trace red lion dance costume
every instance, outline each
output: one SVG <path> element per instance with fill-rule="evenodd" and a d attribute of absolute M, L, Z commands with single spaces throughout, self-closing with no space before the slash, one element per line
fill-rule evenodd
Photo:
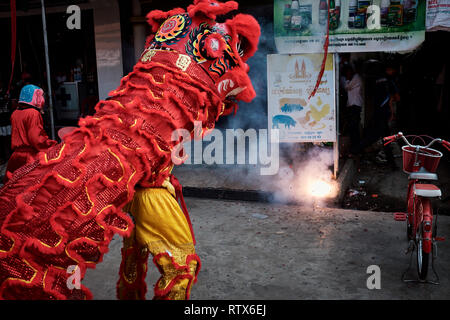
<path fill-rule="evenodd" d="M 123 252 L 124 256 L 118 288 L 118 296 L 124 298 L 143 298 L 145 287 L 142 283 L 146 268 L 146 251 L 137 249 L 132 240 L 134 225 L 130 217 L 121 209 L 134 198 L 135 188 L 161 187 L 169 180 L 176 184 L 169 176 L 172 167 L 171 152 L 178 142 L 170 140 L 172 132 L 177 129 L 194 130 L 194 121 L 201 121 L 203 133 L 213 128 L 217 119 L 236 110 L 236 100 L 250 101 L 256 96 L 247 73 L 249 68 L 245 61 L 256 52 L 260 31 L 259 25 L 252 16 L 239 14 L 223 23 L 215 23 L 216 17 L 237 9 L 237 3 L 233 1 L 222 3 L 210 0 L 196 0 L 185 10 L 178 8 L 168 12 L 152 11 L 147 18 L 154 34 L 147 41 L 146 49 L 131 73 L 122 79 L 120 86 L 110 93 L 109 99 L 97 103 L 95 116 L 80 119 L 78 128 L 64 137 L 63 142 L 39 154 L 35 161 L 15 171 L 11 179 L 0 191 L 0 299 L 91 299 L 92 295 L 87 287 L 69 289 L 67 282 L 71 274 L 67 273 L 68 267 L 76 265 L 83 280 L 87 268 L 93 268 L 101 261 L 115 232 L 127 238 Z M 199 258 L 191 253 L 182 264 L 167 252 L 155 256 L 154 260 L 163 275 L 155 287 L 155 298 L 188 298 L 190 285 L 196 280 Z M 182 285 L 187 292 L 184 297 L 170 292 Z M 134 290 L 135 296 L 128 294 Z"/>

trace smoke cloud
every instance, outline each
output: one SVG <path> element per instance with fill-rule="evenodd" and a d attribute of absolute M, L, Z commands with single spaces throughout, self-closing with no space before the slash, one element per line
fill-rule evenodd
<path fill-rule="evenodd" d="M 323 184 L 328 185 L 330 189 L 327 197 L 331 198 L 336 196 L 338 191 L 338 185 L 332 176 L 333 154 L 333 150 L 326 148 L 314 146 L 309 151 L 295 150 L 295 147 L 301 147 L 301 145 L 291 145 L 290 149 L 287 150 L 288 156 L 281 161 L 279 173 L 274 182 L 274 200 L 280 202 L 293 202 L 305 204 L 311 204 L 315 202 L 319 204 L 325 198 L 315 197 L 313 193 L 317 187 L 317 183 L 320 182 L 319 187 Z M 286 161 L 286 158 L 293 158 L 293 164 L 289 165 Z"/>
<path fill-rule="evenodd" d="M 255 164 L 250 162 L 251 157 L 250 150 L 258 150 L 262 146 L 250 145 L 259 141 L 248 139 L 245 151 L 245 164 L 240 164 L 237 158 L 237 152 L 234 153 L 234 165 L 225 164 L 233 161 L 232 157 L 228 162 L 224 152 L 222 164 L 215 163 L 211 164 L 194 164 L 193 149 L 188 152 L 189 160 L 182 167 L 189 170 L 203 173 L 206 168 L 214 170 L 209 177 L 209 186 L 240 190 L 260 190 L 274 195 L 272 199 L 275 202 L 292 202 L 308 204 L 314 202 L 320 204 L 320 199 L 312 196 L 311 192 L 314 182 L 322 181 L 332 186 L 331 198 L 337 194 L 338 188 L 332 177 L 333 151 L 328 148 L 316 146 L 308 149 L 309 144 L 280 144 L 279 170 L 274 176 L 261 175 L 261 168 L 265 166 L 259 162 Z M 250 103 L 239 102 L 239 109 L 236 115 L 230 115 L 219 119 L 215 128 L 223 132 L 225 144 L 232 143 L 225 133 L 225 129 L 240 129 L 244 130 L 253 129 L 257 131 L 261 129 L 268 129 L 267 106 L 267 55 L 276 53 L 273 30 L 273 4 L 256 7 L 252 6 L 247 8 L 241 5 L 241 12 L 251 14 L 259 21 L 261 28 L 261 35 L 258 50 L 248 62 L 250 69 L 249 75 L 251 79 L 257 95 L 255 99 Z M 203 141 L 203 151 L 211 141 Z"/>

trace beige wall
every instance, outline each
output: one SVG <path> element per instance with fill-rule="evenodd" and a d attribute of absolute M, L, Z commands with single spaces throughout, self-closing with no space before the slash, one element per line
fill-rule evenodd
<path fill-rule="evenodd" d="M 105 99 L 110 91 L 118 87 L 120 80 L 123 76 L 122 51 L 120 27 L 120 19 L 118 2 L 113 0 L 92 0 L 92 4 L 94 9 L 94 21 L 95 39 L 97 62 L 97 68 L 99 95 L 99 99 Z"/>

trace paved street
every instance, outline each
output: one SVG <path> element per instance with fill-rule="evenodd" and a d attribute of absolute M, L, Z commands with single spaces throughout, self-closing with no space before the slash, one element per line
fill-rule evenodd
<path fill-rule="evenodd" d="M 285 205 L 249 202 L 227 201 L 186 198 L 197 239 L 197 249 L 202 261 L 202 269 L 197 283 L 192 290 L 192 299 L 450 299 L 450 241 L 439 243 L 439 256 L 436 264 L 442 283 L 438 286 L 427 284 L 406 284 L 399 280 L 410 259 L 403 253 L 407 246 L 404 222 L 394 222 L 391 213 L 317 208 Z M 112 242 L 103 263 L 94 270 L 89 270 L 83 284 L 91 288 L 95 299 L 115 299 L 115 289 L 120 261 L 121 238 L 116 237 Z M 371 265 L 378 265 L 381 269 L 381 290 L 368 290 L 366 286 L 366 268 Z M 439 234 L 450 240 L 450 217 L 443 216 L 439 218 Z M 147 280 L 149 288 L 148 298 L 152 297 L 152 287 L 159 275 L 154 265 L 150 265 L 150 270 Z"/>

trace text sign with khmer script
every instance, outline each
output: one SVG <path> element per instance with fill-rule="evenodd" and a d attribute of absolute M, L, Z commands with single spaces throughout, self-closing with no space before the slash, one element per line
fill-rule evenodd
<path fill-rule="evenodd" d="M 327 28 L 329 24 L 329 52 L 363 52 L 386 51 L 392 52 L 413 50 L 419 46 L 425 39 L 426 0 L 372 0 L 368 1 L 344 0 L 274 0 L 274 33 L 276 46 L 279 53 L 315 53 L 322 52 Z"/>

